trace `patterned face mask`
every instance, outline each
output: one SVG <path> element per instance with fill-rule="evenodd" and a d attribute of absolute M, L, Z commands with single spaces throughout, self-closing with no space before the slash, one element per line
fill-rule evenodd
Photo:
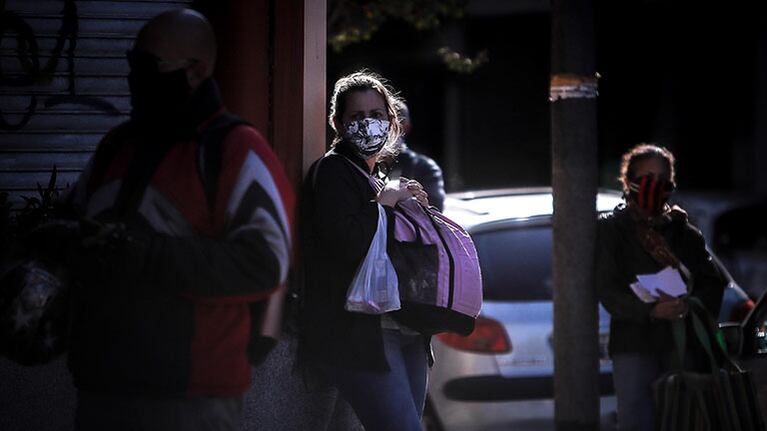
<path fill-rule="evenodd" d="M 640 207 L 654 214 L 660 213 L 664 207 L 675 187 L 673 183 L 663 178 L 656 178 L 651 175 L 645 175 L 629 183 L 630 196 Z"/>
<path fill-rule="evenodd" d="M 350 122 L 345 125 L 346 130 L 343 136 L 343 139 L 354 145 L 358 153 L 362 158 L 367 159 L 376 154 L 382 149 L 387 139 L 390 125 L 390 121 L 368 118 Z"/>

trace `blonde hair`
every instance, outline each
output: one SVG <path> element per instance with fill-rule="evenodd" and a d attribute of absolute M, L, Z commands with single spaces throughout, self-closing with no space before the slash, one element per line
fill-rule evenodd
<path fill-rule="evenodd" d="M 380 75 L 365 70 L 361 70 L 343 77 L 336 81 L 330 103 L 329 123 L 335 133 L 333 146 L 342 141 L 342 137 L 337 127 L 341 117 L 346 108 L 347 97 L 351 92 L 372 90 L 380 94 L 384 101 L 390 124 L 387 140 L 383 148 L 379 153 L 379 157 L 394 157 L 397 152 L 397 141 L 403 131 L 398 116 L 397 108 L 402 102 L 396 93 Z"/>

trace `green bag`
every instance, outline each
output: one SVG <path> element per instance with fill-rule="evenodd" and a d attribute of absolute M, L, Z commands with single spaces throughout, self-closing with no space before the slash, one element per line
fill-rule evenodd
<path fill-rule="evenodd" d="M 669 372 L 654 383 L 656 410 L 656 428 L 660 431 L 765 431 L 764 421 L 760 410 L 754 383 L 750 372 L 742 369 L 732 360 L 718 341 L 714 323 L 699 300 L 689 297 L 690 311 L 686 320 L 672 322 L 672 329 L 674 337 L 676 370 Z M 689 348 L 695 345 L 702 347 L 706 354 L 709 372 L 693 371 L 689 365 Z M 687 336 L 688 326 L 692 328 L 693 337 L 688 340 Z"/>

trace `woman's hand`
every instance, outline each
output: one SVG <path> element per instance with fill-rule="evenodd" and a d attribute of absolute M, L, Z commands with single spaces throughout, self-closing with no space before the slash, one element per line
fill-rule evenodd
<path fill-rule="evenodd" d="M 423 187 L 418 181 L 414 180 L 409 180 L 403 177 L 400 180 L 401 184 L 405 180 L 407 190 L 412 194 L 421 205 L 428 208 L 429 207 L 428 196 L 427 192 L 423 188 Z"/>
<path fill-rule="evenodd" d="M 424 206 L 428 206 L 428 196 L 421 185 L 421 184 L 414 180 L 410 180 L 402 176 L 398 182 L 391 182 L 385 186 L 383 190 L 379 194 L 377 200 L 380 204 L 393 207 L 399 202 L 414 197 Z"/>
<path fill-rule="evenodd" d="M 655 319 L 674 320 L 684 319 L 688 311 L 688 307 L 684 298 L 676 298 L 659 291 L 660 296 L 655 306 L 651 309 L 650 314 L 651 318 Z"/>

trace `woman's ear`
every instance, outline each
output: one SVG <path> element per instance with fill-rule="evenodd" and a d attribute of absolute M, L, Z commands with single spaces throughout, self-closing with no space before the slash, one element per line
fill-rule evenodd
<path fill-rule="evenodd" d="M 333 118 L 333 123 L 336 134 L 339 137 L 343 135 L 345 131 L 342 123 L 339 118 L 340 117 L 337 117 Z"/>
<path fill-rule="evenodd" d="M 626 177 L 620 178 L 620 184 L 621 184 L 624 195 L 628 196 L 630 185 L 631 180 L 630 180 L 627 175 Z"/>

